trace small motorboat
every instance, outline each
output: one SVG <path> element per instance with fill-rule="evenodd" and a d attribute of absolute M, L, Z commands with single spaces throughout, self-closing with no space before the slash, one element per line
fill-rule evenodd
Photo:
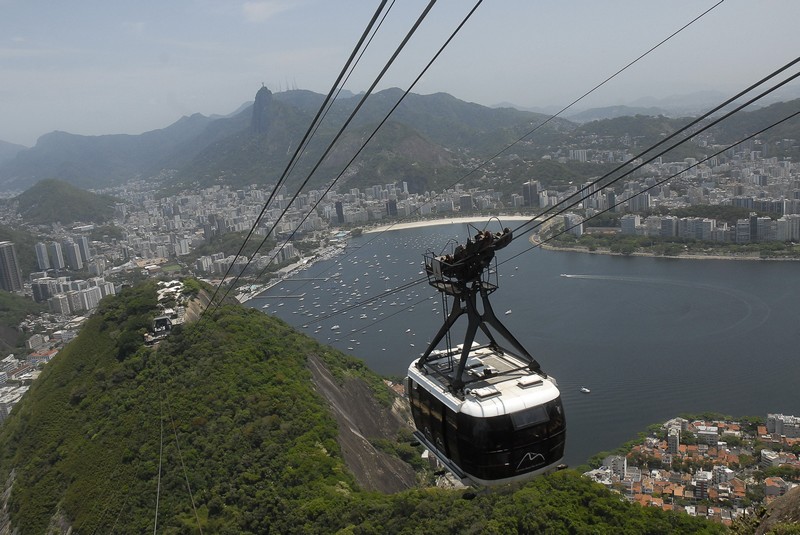
<path fill-rule="evenodd" d="M 580 389 L 580 392 L 589 394 L 591 391 L 590 389 L 584 386 L 583 385 Z"/>

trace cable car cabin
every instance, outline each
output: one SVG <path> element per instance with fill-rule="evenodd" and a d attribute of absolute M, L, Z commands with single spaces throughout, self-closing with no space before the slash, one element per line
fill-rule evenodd
<path fill-rule="evenodd" d="M 457 367 L 453 364 L 464 346 L 458 346 L 458 352 L 434 351 L 423 364 L 420 359 L 410 365 L 405 385 L 416 428 L 415 436 L 452 472 L 464 482 L 485 485 L 492 485 L 521 481 L 552 470 L 562 461 L 565 446 L 566 424 L 559 391 L 555 380 L 542 372 L 533 372 L 524 360 L 504 351 L 473 344 L 463 374 L 463 395 L 454 394 L 451 387 Z"/>
<path fill-rule="evenodd" d="M 452 254 L 437 255 L 428 251 L 424 256 L 428 283 L 443 295 L 443 308 L 453 299 L 449 314 L 421 357 L 409 366 L 406 388 L 416 428 L 415 436 L 455 475 L 465 482 L 487 485 L 525 480 L 555 468 L 562 460 L 565 446 L 566 424 L 557 383 L 543 371 L 538 363 L 495 315 L 488 296 L 498 289 L 495 251 L 504 248 L 513 239 L 511 230 L 507 228 L 495 234 L 481 230 L 463 246 L 454 247 Z M 463 315 L 468 321 L 462 344 L 453 349 L 450 344 L 450 330 Z M 486 345 L 478 345 L 474 340 L 479 329 L 488 340 Z M 503 349 L 497 339 L 504 339 L 514 350 Z M 447 349 L 434 349 L 446 339 Z"/>

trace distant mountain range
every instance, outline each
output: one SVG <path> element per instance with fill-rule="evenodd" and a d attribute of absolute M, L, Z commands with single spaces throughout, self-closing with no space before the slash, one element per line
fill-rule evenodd
<path fill-rule="evenodd" d="M 234 186 L 275 183 L 325 96 L 308 91 L 293 90 L 275 94 L 261 87 L 255 100 L 228 116 L 187 115 L 166 128 L 135 135 L 81 136 L 58 131 L 42 136 L 31 149 L 0 142 L 0 190 L 21 191 L 44 179 L 60 179 L 82 188 L 105 188 L 134 178 L 158 176 L 163 170 L 163 188 L 168 189 L 224 183 Z M 426 95 L 410 94 L 346 172 L 346 182 L 339 187 L 363 187 L 371 184 L 407 181 L 412 192 L 443 188 L 459 178 L 472 158 L 487 158 L 534 129 L 535 133 L 513 149 L 512 154 L 527 160 L 539 160 L 555 147 L 567 147 L 582 135 L 597 133 L 655 139 L 685 122 L 666 112 L 665 102 L 642 102 L 640 107 L 617 106 L 583 111 L 567 119 L 558 118 L 537 129 L 550 115 L 507 107 L 492 108 L 466 102 L 444 93 Z M 395 88 L 372 94 L 310 180 L 311 186 L 322 186 L 341 173 L 354 153 L 403 93 Z M 359 99 L 349 94 L 334 103 L 291 176 L 297 181 L 307 176 Z M 766 109 L 738 115 L 736 124 L 745 124 L 760 113 L 772 116 Z M 695 100 L 714 100 L 715 94 L 698 94 Z"/>
<path fill-rule="evenodd" d="M 0 166 L 7 162 L 15 158 L 18 153 L 26 149 L 27 147 L 20 145 L 9 143 L 4 141 L 0 141 Z"/>
<path fill-rule="evenodd" d="M 673 95 L 661 98 L 649 97 L 643 97 L 624 104 L 601 107 L 581 108 L 579 104 L 563 113 L 564 118 L 581 123 L 591 121 L 627 116 L 643 115 L 652 116 L 663 116 L 673 118 L 695 116 L 699 115 L 712 108 L 732 96 L 732 94 L 718 91 L 699 91 L 687 94 Z M 784 102 L 800 98 L 800 84 L 786 86 L 763 98 L 753 109 L 759 109 L 780 102 Z M 507 102 L 503 102 L 492 106 L 494 108 L 514 108 L 520 110 L 546 114 L 554 114 L 560 112 L 563 106 L 528 107 Z"/>
<path fill-rule="evenodd" d="M 173 183 L 164 183 L 165 187 L 192 184 L 206 185 L 224 181 L 233 185 L 274 182 L 281 173 L 325 96 L 297 89 L 274 95 L 262 87 L 260 99 L 228 117 L 208 117 L 198 114 L 183 118 L 166 128 L 137 135 L 84 136 L 55 132 L 42 136 L 33 148 L 17 151 L 14 157 L 0 164 L 0 190 L 23 190 L 41 179 L 56 178 L 83 188 L 103 188 L 136 177 L 154 176 L 164 169 L 175 170 Z M 448 176 L 457 168 L 453 154 L 465 150 L 483 153 L 500 148 L 546 117 L 538 114 L 511 109 L 497 110 L 461 101 L 447 94 L 422 96 L 413 94 L 408 96 L 348 173 L 348 181 L 356 186 L 379 181 L 405 180 L 420 187 L 428 186 L 428 175 Z M 311 184 L 322 184 L 341 171 L 363 139 L 367 137 L 403 92 L 389 88 L 370 97 L 319 170 Z M 296 169 L 298 176 L 308 172 L 357 102 L 356 98 L 348 97 L 336 101 Z M 254 128 L 254 110 L 258 104 L 264 107 L 265 128 Z M 574 124 L 561 120 L 552 122 L 543 131 L 573 130 Z"/>

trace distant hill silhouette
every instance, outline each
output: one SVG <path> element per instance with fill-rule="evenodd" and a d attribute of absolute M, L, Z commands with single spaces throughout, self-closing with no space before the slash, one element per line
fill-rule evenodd
<path fill-rule="evenodd" d="M 258 107 L 249 102 L 232 115 L 207 117 L 199 114 L 185 117 L 165 128 L 136 135 L 80 136 L 58 131 L 42 136 L 33 148 L 0 151 L 0 190 L 22 190 L 43 179 L 59 179 L 83 188 L 108 187 L 136 177 L 160 176 L 165 190 L 224 183 L 236 187 L 252 184 L 273 184 L 278 179 L 325 96 L 301 89 L 272 94 L 265 86 L 259 90 Z M 508 107 L 492 108 L 463 101 L 444 93 L 428 95 L 409 94 L 337 185 L 338 189 L 382 183 L 407 181 L 414 191 L 436 190 L 451 186 L 478 159 L 493 156 L 529 132 L 535 132 L 503 155 L 535 162 L 558 147 L 589 148 L 582 136 L 593 134 L 631 138 L 634 147 L 645 147 L 690 120 L 660 113 L 666 106 L 637 107 L 615 106 L 576 113 L 574 122 L 560 117 L 543 124 L 551 116 Z M 347 162 L 402 95 L 402 90 L 393 87 L 370 96 L 311 180 L 311 187 L 323 187 L 342 172 Z M 288 186 L 293 190 L 308 175 L 361 97 L 350 94 L 335 101 L 289 178 Z M 720 139 L 732 139 L 795 105 L 786 102 L 738 115 L 713 130 Z M 765 135 L 766 139 L 797 139 L 796 122 Z M 674 154 L 678 158 L 701 153 L 698 147 L 689 143 Z M 603 147 L 591 142 L 592 148 L 620 148 L 619 141 L 609 138 Z M 715 94 L 697 94 L 697 100 L 713 101 Z"/>
<path fill-rule="evenodd" d="M 42 179 L 57 178 L 81 187 L 106 187 L 137 176 L 152 176 L 165 169 L 177 170 L 179 183 L 206 185 L 225 181 L 233 185 L 273 182 L 281 172 L 324 97 L 311 91 L 294 90 L 272 95 L 269 107 L 257 116 L 263 123 L 258 130 L 253 128 L 253 103 L 229 117 L 207 117 L 197 114 L 183 118 L 166 128 L 137 135 L 84 136 L 55 132 L 42 136 L 33 148 L 19 151 L 14 158 L 0 165 L 0 189 L 23 189 Z M 387 146 L 387 138 L 398 142 L 398 136 L 410 136 L 405 145 L 419 147 L 421 158 L 431 160 L 424 153 L 441 153 L 437 160 L 445 176 L 454 163 L 441 152 L 467 150 L 487 154 L 518 137 L 546 116 L 507 108 L 498 110 L 462 101 L 440 92 L 434 95 L 409 95 L 392 117 L 390 123 L 401 123 L 390 136 L 377 136 L 363 154 L 368 161 L 391 161 L 398 171 L 391 179 L 418 181 L 408 170 L 417 154 Z M 354 147 L 384 116 L 403 92 L 399 89 L 389 89 L 372 95 L 342 138 L 342 146 Z M 296 171 L 298 175 L 306 174 L 357 102 L 349 93 L 336 101 L 318 132 L 318 139 L 309 146 Z M 327 178 L 351 157 L 338 148 L 319 170 Z M 556 121 L 545 130 L 552 132 L 574 128 L 568 121 Z M 357 171 L 369 172 L 362 161 Z"/>
<path fill-rule="evenodd" d="M 4 164 L 4 163 L 13 159 L 18 153 L 27 148 L 27 147 L 20 145 L 6 142 L 0 140 L 0 165 Z"/>
<path fill-rule="evenodd" d="M 594 108 L 572 114 L 566 115 L 570 120 L 581 123 L 592 121 L 629 116 L 650 116 L 654 117 L 661 116 L 669 116 L 670 114 L 662 108 L 652 107 L 608 106 L 608 107 Z"/>
<path fill-rule="evenodd" d="M 59 222 L 66 225 L 76 222 L 92 222 L 101 223 L 111 219 L 114 209 L 115 199 L 105 195 L 98 195 L 76 187 L 64 181 L 51 179 L 41 181 L 18 196 L 14 199 L 18 204 L 18 210 L 23 219 L 32 224 L 49 224 Z"/>

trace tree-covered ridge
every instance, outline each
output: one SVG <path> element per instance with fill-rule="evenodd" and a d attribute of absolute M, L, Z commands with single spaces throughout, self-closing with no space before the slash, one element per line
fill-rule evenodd
<path fill-rule="evenodd" d="M 21 535 L 43 533 L 53 517 L 76 533 L 143 533 L 152 530 L 156 519 L 161 533 L 195 533 L 199 524 L 205 533 L 644 533 L 717 533 L 725 529 L 702 520 L 629 504 L 570 470 L 537 480 L 520 489 L 510 488 L 481 492 L 472 500 L 463 500 L 463 492 L 422 489 L 387 495 L 362 491 L 346 467 L 339 450 L 336 422 L 312 383 L 307 361 L 312 354 L 324 362 L 336 379 L 364 378 L 376 392 L 388 393 L 381 381 L 360 362 L 321 345 L 274 318 L 237 305 L 224 306 L 211 317 L 176 328 L 158 347 L 143 347 L 140 335 L 156 313 L 154 283 L 147 283 L 104 301 L 78 337 L 50 363 L 0 431 L 0 482 L 14 474 L 9 510 L 13 525 Z"/>
<path fill-rule="evenodd" d="M 106 195 L 98 195 L 76 187 L 67 182 L 60 180 L 50 179 L 43 180 L 16 197 L 19 212 L 23 219 L 32 224 L 48 224 L 59 222 L 66 225 L 76 222 L 95 222 L 100 223 L 110 220 L 113 215 L 115 199 Z"/>
<path fill-rule="evenodd" d="M 37 236 L 24 229 L 16 229 L 6 225 L 0 224 L 0 241 L 10 241 L 14 244 L 18 262 L 21 272 L 25 278 L 30 272 L 38 269 L 34 247 L 36 242 L 38 241 Z"/>

